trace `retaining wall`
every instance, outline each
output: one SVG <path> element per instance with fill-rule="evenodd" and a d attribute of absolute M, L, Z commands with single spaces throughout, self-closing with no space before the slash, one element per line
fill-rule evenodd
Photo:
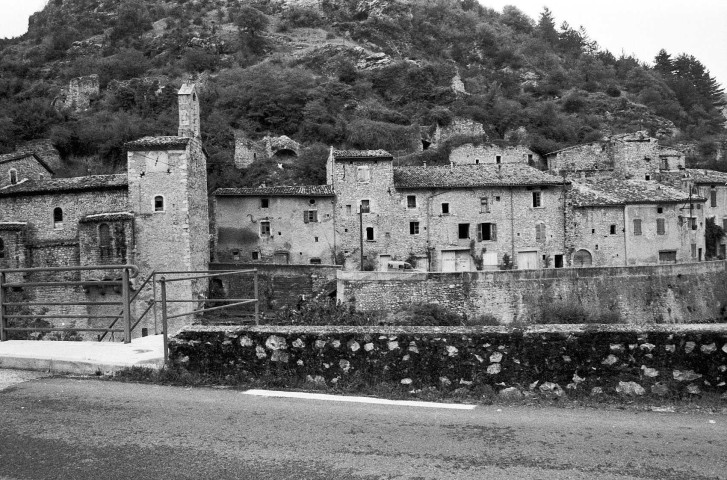
<path fill-rule="evenodd" d="M 458 327 L 187 327 L 170 341 L 170 359 L 192 371 L 219 376 L 273 376 L 280 385 L 296 385 L 305 380 L 319 385 L 392 383 L 411 390 L 433 388 L 449 391 L 464 389 L 475 393 L 484 389 L 515 392 L 534 390 L 560 396 L 568 392 L 588 394 L 611 393 L 669 395 L 697 395 L 706 391 L 724 393 L 727 389 L 727 325 L 693 325 L 636 327 L 623 325 L 590 326 L 538 327 L 516 330 L 499 327 L 462 328 Z"/>
<path fill-rule="evenodd" d="M 727 301 L 727 262 L 718 261 L 683 264 L 628 267 L 577 268 L 449 273 L 402 274 L 383 272 L 338 272 L 337 297 L 340 302 L 351 303 L 359 310 L 368 311 L 385 309 L 392 310 L 414 303 L 437 303 L 469 316 L 488 313 L 496 316 L 504 324 L 519 321 L 530 324 L 538 315 L 543 305 L 559 302 L 583 305 L 586 309 L 596 312 L 617 312 L 623 322 L 635 324 L 654 323 L 699 323 L 724 320 Z"/>

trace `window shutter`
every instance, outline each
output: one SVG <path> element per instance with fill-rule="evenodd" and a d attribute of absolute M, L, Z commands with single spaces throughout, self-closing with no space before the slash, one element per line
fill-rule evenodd
<path fill-rule="evenodd" d="M 494 223 L 490 225 L 491 233 L 491 240 L 493 241 L 497 241 L 497 227 Z"/>
<path fill-rule="evenodd" d="M 318 222 L 317 211 L 318 210 L 313 210 L 312 212 L 312 216 L 311 221 L 314 222 Z"/>
<path fill-rule="evenodd" d="M 304 223 L 309 223 L 308 211 L 306 210 L 303 211 Z"/>
<path fill-rule="evenodd" d="M 483 232 L 484 224 L 480 223 L 479 225 L 478 223 L 477 236 L 477 241 L 479 242 L 483 241 Z"/>

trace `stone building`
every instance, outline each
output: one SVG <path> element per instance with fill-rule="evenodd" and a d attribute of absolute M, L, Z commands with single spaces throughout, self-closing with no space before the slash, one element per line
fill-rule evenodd
<path fill-rule="evenodd" d="M 537 167 L 541 162 L 541 157 L 526 147 L 520 145 L 508 146 L 500 146 L 493 144 L 487 144 L 477 145 L 468 143 L 452 149 L 449 157 L 450 163 L 457 165 L 490 164 L 501 164 L 518 163 Z"/>
<path fill-rule="evenodd" d="M 336 194 L 335 220 L 336 250 L 345 254 L 347 268 L 360 268 L 362 254 L 365 269 L 383 268 L 389 260 L 408 260 L 419 268 L 435 271 L 470 271 L 514 264 L 518 268 L 538 268 L 550 266 L 564 267 L 564 196 L 566 185 L 562 179 L 521 164 L 481 165 L 466 165 L 439 167 L 393 167 L 391 156 L 383 151 L 332 151 L 327 165 L 328 179 Z"/>
<path fill-rule="evenodd" d="M 622 266 L 701 261 L 704 257 L 704 199 L 654 182 L 641 180 L 599 179 L 590 181 L 574 182 L 569 193 L 570 206 L 566 232 L 572 257 L 572 266 Z"/>
<path fill-rule="evenodd" d="M 222 188 L 215 191 L 212 198 L 214 217 L 215 261 L 241 263 L 312 264 L 334 264 L 335 243 L 333 221 L 335 197 L 330 185 L 311 186 L 242 188 Z"/>
<path fill-rule="evenodd" d="M 155 271 L 206 270 L 209 259 L 209 221 L 207 197 L 206 159 L 200 142 L 198 99 L 193 85 L 180 89 L 180 137 L 147 137 L 128 144 L 128 174 L 61 178 L 48 178 L 53 173 L 37 156 L 29 155 L 7 162 L 11 168 L 3 179 L 6 183 L 0 190 L 0 267 L 15 268 L 135 264 L 141 270 L 132 288 Z M 112 297 L 120 293 L 93 286 L 99 280 L 119 278 L 121 272 L 114 270 L 94 270 L 81 273 L 45 274 L 55 277 L 88 282 L 86 286 L 58 291 L 42 291 L 31 288 L 24 292 L 28 299 L 79 302 Z M 169 295 L 181 299 L 203 299 L 206 294 L 206 283 L 193 281 L 171 283 Z M 101 312 L 98 306 L 75 305 L 74 314 L 89 314 L 85 326 L 106 327 L 109 321 L 96 317 L 104 313 L 118 314 L 118 310 Z M 171 312 L 195 309 L 196 301 L 189 304 L 179 303 L 170 308 Z M 142 303 L 152 297 L 149 285 L 141 294 L 135 308 L 143 308 Z M 135 335 L 141 335 L 141 328 L 159 331 L 152 318 L 140 325 Z M 170 325 L 171 331 L 180 327 L 186 320 L 180 319 Z M 67 311 L 70 307 L 50 308 L 50 313 Z"/>
<path fill-rule="evenodd" d="M 659 173 L 665 171 L 675 171 L 685 168 L 685 157 L 680 151 L 661 147 L 657 139 L 649 136 L 646 132 L 636 132 L 608 137 L 599 142 L 575 146 L 549 153 L 545 156 L 548 170 L 554 174 L 578 177 L 593 177 L 656 180 Z"/>
<path fill-rule="evenodd" d="M 54 173 L 51 169 L 37 154 L 30 152 L 20 152 L 10 154 L 0 155 L 0 189 L 11 185 L 15 185 L 30 180 L 42 180 L 46 178 L 50 178 Z"/>
<path fill-rule="evenodd" d="M 260 140 L 252 140 L 243 131 L 235 131 L 235 143 L 234 160 L 236 168 L 247 168 L 255 161 L 259 159 L 274 160 L 282 164 L 289 164 L 293 163 L 300 153 L 300 144 L 288 137 L 284 135 L 277 137 L 266 136 Z"/>

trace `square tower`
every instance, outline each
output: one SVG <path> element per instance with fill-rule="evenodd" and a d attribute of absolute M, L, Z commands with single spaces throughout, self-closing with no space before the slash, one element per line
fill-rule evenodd
<path fill-rule="evenodd" d="M 201 138 L 199 98 L 194 84 L 183 84 L 178 93 L 179 117 L 178 137 Z"/>

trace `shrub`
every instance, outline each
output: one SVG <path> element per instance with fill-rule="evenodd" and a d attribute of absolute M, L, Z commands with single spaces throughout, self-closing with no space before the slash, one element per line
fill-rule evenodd
<path fill-rule="evenodd" d="M 588 312 L 582 305 L 563 302 L 548 303 L 541 308 L 541 315 L 540 320 L 536 323 L 545 324 L 612 324 L 621 323 L 620 315 L 615 311 L 610 310 L 601 312 Z"/>
<path fill-rule="evenodd" d="M 438 304 L 428 303 L 420 303 L 418 304 L 413 304 L 400 310 L 394 317 L 392 323 L 403 325 L 428 326 L 460 326 L 464 324 L 464 319 L 458 314 Z"/>
<path fill-rule="evenodd" d="M 359 312 L 351 305 L 337 304 L 326 299 L 315 299 L 301 304 L 297 309 L 285 306 L 275 311 L 273 317 L 267 319 L 269 324 L 280 325 L 342 325 L 357 326 L 374 325 L 378 323 L 379 318 L 377 314 L 368 312 Z"/>
<path fill-rule="evenodd" d="M 500 322 L 498 318 L 493 314 L 487 313 L 485 314 L 477 315 L 471 318 L 467 318 L 465 322 L 467 326 L 500 326 Z"/>

